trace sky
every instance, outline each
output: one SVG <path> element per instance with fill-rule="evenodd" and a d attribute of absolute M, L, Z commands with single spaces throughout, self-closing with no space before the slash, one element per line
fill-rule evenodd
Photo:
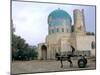
<path fill-rule="evenodd" d="M 30 45 L 37 45 L 37 44 L 45 42 L 45 39 L 48 34 L 48 22 L 47 24 L 48 15 L 53 11 L 59 8 L 63 10 L 64 10 L 69 13 L 72 19 L 72 26 L 73 24 L 73 11 L 74 9 L 78 9 L 80 10 L 84 9 L 85 21 L 86 31 L 90 32 L 94 32 L 95 34 L 95 6 L 90 6 L 76 5 L 62 4 L 58 4 L 42 3 L 28 2 L 24 2 L 12 1 L 12 18 L 15 30 L 15 34 L 20 36 L 26 40 L 26 44 L 27 43 Z"/>

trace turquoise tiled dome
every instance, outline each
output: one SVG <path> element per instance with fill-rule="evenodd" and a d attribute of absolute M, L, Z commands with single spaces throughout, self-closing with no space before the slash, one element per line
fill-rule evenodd
<path fill-rule="evenodd" d="M 66 25 L 71 25 L 72 20 L 70 15 L 65 11 L 60 9 L 56 9 L 58 10 L 55 10 L 49 14 L 48 18 L 48 22 L 49 26 L 56 26 L 63 25 L 64 19 L 66 23 Z"/>

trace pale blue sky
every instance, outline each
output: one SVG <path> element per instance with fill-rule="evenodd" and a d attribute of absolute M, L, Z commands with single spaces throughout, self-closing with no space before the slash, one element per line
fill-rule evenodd
<path fill-rule="evenodd" d="M 48 25 L 47 20 L 48 16 L 50 13 L 51 12 L 56 9 L 60 8 L 60 9 L 64 10 L 70 14 L 72 18 L 72 22 L 73 20 L 73 10 L 76 9 L 84 9 L 85 19 L 86 30 L 90 32 L 95 32 L 95 6 L 83 6 L 71 5 L 65 4 L 67 5 L 55 4 L 42 3 L 26 2 L 19 2 L 13 1 L 12 4 L 12 17 L 15 29 L 16 29 L 15 34 L 19 35 L 26 40 L 26 42 L 30 44 L 31 45 L 38 45 L 36 44 L 41 43 L 45 41 L 46 34 L 47 36 L 48 34 Z"/>

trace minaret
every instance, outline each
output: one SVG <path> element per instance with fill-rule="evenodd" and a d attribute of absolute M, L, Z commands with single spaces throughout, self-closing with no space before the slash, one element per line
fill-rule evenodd
<path fill-rule="evenodd" d="M 86 33 L 85 23 L 84 16 L 84 10 L 82 9 L 83 10 L 75 9 L 74 12 L 74 31 L 76 34 L 80 34 L 85 35 Z"/>

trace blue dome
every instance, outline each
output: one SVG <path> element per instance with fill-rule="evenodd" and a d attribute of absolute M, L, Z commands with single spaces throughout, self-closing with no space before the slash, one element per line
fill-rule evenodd
<path fill-rule="evenodd" d="M 49 14 L 48 18 L 48 22 L 49 26 L 58 26 L 63 24 L 63 23 L 65 19 L 66 25 L 71 25 L 72 21 L 71 16 L 65 11 L 60 9 L 56 9 L 58 10 L 55 10 Z"/>

